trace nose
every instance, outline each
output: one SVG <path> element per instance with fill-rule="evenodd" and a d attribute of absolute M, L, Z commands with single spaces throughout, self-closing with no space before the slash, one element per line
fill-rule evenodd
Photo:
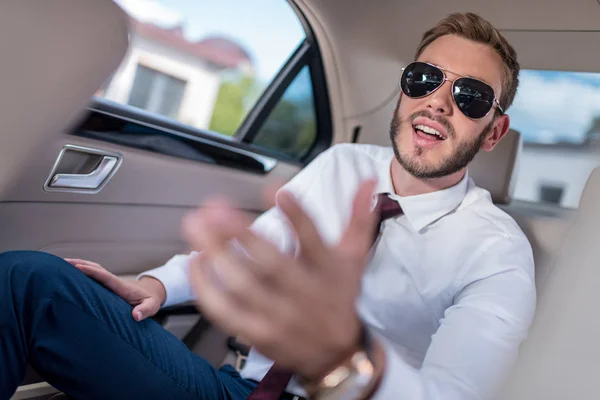
<path fill-rule="evenodd" d="M 440 114 L 446 116 L 450 115 L 452 111 L 452 81 L 446 80 L 439 89 L 427 97 L 427 107 L 432 113 L 436 114 Z"/>

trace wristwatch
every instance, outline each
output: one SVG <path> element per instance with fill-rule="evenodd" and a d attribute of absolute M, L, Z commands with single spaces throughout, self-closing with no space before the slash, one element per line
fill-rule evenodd
<path fill-rule="evenodd" d="M 358 350 L 340 364 L 339 364 L 318 382 L 309 383 L 305 384 L 305 388 L 310 395 L 310 398 L 316 400 L 359 400 L 364 399 L 374 391 L 378 384 L 380 378 L 376 364 L 375 357 L 375 352 L 378 345 L 369 332 L 367 328 L 363 325 L 361 329 L 361 338 Z"/>

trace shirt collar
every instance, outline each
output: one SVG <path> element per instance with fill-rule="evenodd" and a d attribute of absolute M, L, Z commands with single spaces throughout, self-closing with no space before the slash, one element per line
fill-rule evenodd
<path fill-rule="evenodd" d="M 467 192 L 469 178 L 468 173 L 455 185 L 449 188 L 429 193 L 411 196 L 400 196 L 395 194 L 391 178 L 390 163 L 384 163 L 385 169 L 380 172 L 375 194 L 390 193 L 389 197 L 398 202 L 412 227 L 417 231 L 421 230 L 432 223 L 451 212 L 459 206 L 463 200 Z"/>

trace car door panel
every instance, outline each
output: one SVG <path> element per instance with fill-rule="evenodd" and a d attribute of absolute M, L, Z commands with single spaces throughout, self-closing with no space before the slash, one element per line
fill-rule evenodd
<path fill-rule="evenodd" d="M 49 146 L 33 158 L 34 162 L 18 177 L 17 182 L 0 203 L 0 217 L 11 229 L 0 232 L 0 250 L 29 248 L 48 251 L 63 256 L 86 258 L 101 263 L 118 274 L 131 274 L 159 265 L 185 248 L 180 238 L 180 220 L 183 215 L 211 195 L 222 194 L 232 198 L 237 205 L 255 215 L 264 207 L 261 197 L 265 185 L 287 180 L 297 172 L 297 166 L 279 162 L 271 172 L 263 176 L 225 167 L 160 155 L 150 152 L 68 135 L 62 135 Z M 68 143 L 122 154 L 122 165 L 102 190 L 95 194 L 52 192 L 44 191 L 43 186 L 61 149 Z"/>
<path fill-rule="evenodd" d="M 261 188 L 267 184 L 287 180 L 299 170 L 299 166 L 279 161 L 271 171 L 265 175 L 246 172 L 236 169 L 173 157 L 96 140 L 63 134 L 55 139 L 43 149 L 31 157 L 26 170 L 21 172 L 3 198 L 2 201 L 39 201 L 79 203 L 100 203 L 138 205 L 151 205 L 193 207 L 210 194 L 219 193 L 235 198 L 240 205 L 247 209 L 260 210 L 263 206 L 260 199 Z M 66 145 L 77 145 L 121 154 L 123 159 L 122 164 L 110 181 L 99 193 L 93 194 L 46 192 L 42 189 L 61 150 Z"/>

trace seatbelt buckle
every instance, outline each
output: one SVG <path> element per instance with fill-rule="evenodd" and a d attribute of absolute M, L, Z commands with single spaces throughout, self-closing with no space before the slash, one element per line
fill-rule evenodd
<path fill-rule="evenodd" d="M 250 348 L 244 344 L 237 341 L 235 337 L 229 337 L 227 341 L 227 346 L 230 350 L 234 352 L 236 356 L 236 359 L 234 367 L 238 372 L 242 369 L 246 361 Z"/>
<path fill-rule="evenodd" d="M 241 354 L 243 353 L 238 350 L 235 351 L 236 355 L 236 359 L 234 367 L 239 373 L 243 367 L 245 364 L 247 359 L 247 355 Z"/>

